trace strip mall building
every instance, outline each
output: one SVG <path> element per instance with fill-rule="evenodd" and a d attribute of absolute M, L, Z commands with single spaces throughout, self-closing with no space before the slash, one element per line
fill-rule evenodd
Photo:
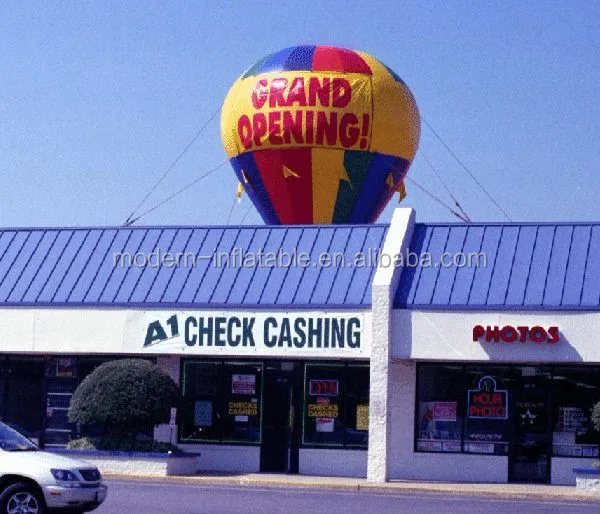
<path fill-rule="evenodd" d="M 590 409 L 600 398 L 600 224 L 418 224 L 411 209 L 397 209 L 390 225 L 345 226 L 161 227 L 2 229 L 0 235 L 0 417 L 39 438 L 46 447 L 65 444 L 78 430 L 66 419 L 70 398 L 78 383 L 101 362 L 126 357 L 151 358 L 179 384 L 185 401 L 170 424 L 155 428 L 155 439 L 175 441 L 182 449 L 201 452 L 204 470 L 297 472 L 302 474 L 366 477 L 377 482 L 393 478 L 491 482 L 575 483 L 571 469 L 597 459 L 600 437 L 590 426 Z"/>

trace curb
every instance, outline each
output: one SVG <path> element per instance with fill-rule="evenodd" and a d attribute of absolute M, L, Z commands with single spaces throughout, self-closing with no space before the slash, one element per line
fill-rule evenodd
<path fill-rule="evenodd" d="M 149 481 L 205 485 L 250 487 L 314 489 L 331 489 L 353 491 L 364 491 L 382 493 L 410 493 L 443 494 L 455 496 L 473 496 L 493 498 L 516 499 L 536 499 L 551 500 L 600 502 L 600 495 L 573 490 L 557 492 L 547 491 L 521 491 L 508 488 L 502 489 L 495 487 L 503 484 L 494 484 L 490 487 L 486 487 L 479 484 L 444 484 L 431 482 L 389 482 L 385 484 L 371 483 L 351 479 L 336 481 L 317 476 L 313 479 L 297 480 L 275 477 L 271 479 L 243 476 L 205 476 L 201 475 L 189 476 L 161 476 L 146 474 L 130 474 L 104 473 L 103 478 L 110 480 Z"/>

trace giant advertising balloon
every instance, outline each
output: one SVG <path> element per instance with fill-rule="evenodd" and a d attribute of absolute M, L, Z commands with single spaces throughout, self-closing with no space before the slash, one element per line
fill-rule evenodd
<path fill-rule="evenodd" d="M 267 224 L 370 223 L 375 221 L 395 192 L 399 189 L 417 149 L 420 132 L 420 121 L 417 106 L 409 89 L 397 75 L 375 58 L 363 52 L 324 46 L 298 46 L 283 50 L 262 59 L 249 69 L 234 83 L 224 102 L 221 118 L 221 133 L 226 152 L 239 180 Z"/>

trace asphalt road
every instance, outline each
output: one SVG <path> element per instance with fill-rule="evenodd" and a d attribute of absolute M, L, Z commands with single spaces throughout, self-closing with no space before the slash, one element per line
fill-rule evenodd
<path fill-rule="evenodd" d="M 505 499 L 437 494 L 356 491 L 335 489 L 273 488 L 254 486 L 208 486 L 185 483 L 150 481 L 120 481 L 108 480 L 108 500 L 95 512 L 102 514 L 206 514 L 228 513 L 250 514 L 277 513 L 309 514 L 362 513 L 370 514 L 391 513 L 424 513 L 463 514 L 467 513 L 504 514 L 515 512 L 531 514 L 543 513 L 600 514 L 600 501 L 540 500 Z"/>

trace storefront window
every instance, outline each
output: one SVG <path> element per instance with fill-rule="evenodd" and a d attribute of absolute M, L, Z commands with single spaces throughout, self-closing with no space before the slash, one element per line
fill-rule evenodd
<path fill-rule="evenodd" d="M 421 365 L 419 369 L 418 377 L 417 428 L 416 451 L 448 452 L 461 452 L 463 400 L 465 398 L 464 391 L 464 376 L 462 367 L 454 365 Z"/>
<path fill-rule="evenodd" d="M 15 357 L 9 359 L 5 384 L 5 410 L 4 421 L 18 429 L 22 433 L 31 438 L 39 440 L 43 432 L 44 408 L 44 371 L 45 363 L 42 358 Z"/>
<path fill-rule="evenodd" d="M 185 361 L 183 367 L 183 379 L 182 384 L 184 403 L 181 414 L 180 439 L 182 443 L 191 442 L 256 443 L 260 442 L 261 428 L 262 364 Z"/>
<path fill-rule="evenodd" d="M 77 359 L 73 357 L 52 357 L 46 363 L 46 419 L 44 443 L 46 447 L 59 446 L 65 446 L 73 437 L 75 430 L 75 425 L 69 422 L 68 415 L 72 397 L 78 384 L 77 367 Z"/>
<path fill-rule="evenodd" d="M 570 457 L 599 457 L 600 433 L 594 430 L 591 421 L 591 409 L 600 399 L 600 367 L 539 367 L 528 365 L 454 365 L 426 363 L 417 367 L 417 406 L 415 451 L 480 453 L 494 455 L 512 455 L 513 472 L 533 477 L 532 463 L 545 462 L 552 447 L 552 455 Z"/>
<path fill-rule="evenodd" d="M 345 407 L 346 411 L 346 446 L 368 447 L 369 402 L 369 367 L 366 365 L 355 365 L 349 364 L 346 370 L 346 403 Z"/>
<path fill-rule="evenodd" d="M 368 443 L 369 375 L 369 368 L 365 365 L 323 364 L 305 364 L 305 387 L 303 436 L 302 441 L 304 446 L 366 447 Z"/>
<path fill-rule="evenodd" d="M 303 443 L 314 445 L 343 446 L 345 441 L 345 429 L 343 405 L 343 387 L 345 366 L 341 365 L 334 365 L 324 366 L 307 364 L 305 370 L 305 397 Z"/>
<path fill-rule="evenodd" d="M 553 373 L 553 426 L 552 439 L 553 455 L 558 456 L 581 457 L 597 457 L 600 440 L 600 434 L 594 430 L 590 420 L 590 412 L 594 404 L 600 400 L 600 370 L 596 368 L 556 368 Z"/>
<path fill-rule="evenodd" d="M 260 442 L 261 426 L 261 403 L 262 365 L 258 364 L 251 365 L 238 363 L 224 363 L 222 370 L 222 378 L 224 382 L 222 386 L 223 411 L 222 442 Z"/>
<path fill-rule="evenodd" d="M 467 386 L 465 426 L 465 431 L 463 451 L 471 453 L 499 454 L 504 455 L 508 453 L 508 446 L 511 439 L 511 421 L 509 405 L 509 367 L 493 367 L 467 366 L 466 371 L 466 382 Z"/>

